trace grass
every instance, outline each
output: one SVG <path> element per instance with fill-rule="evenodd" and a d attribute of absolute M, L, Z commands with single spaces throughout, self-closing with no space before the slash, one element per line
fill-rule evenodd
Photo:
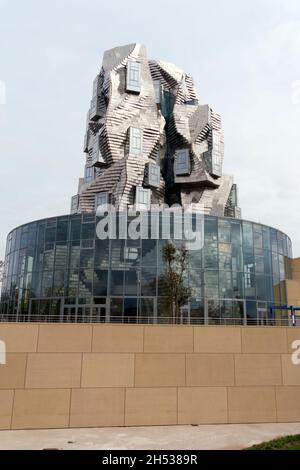
<path fill-rule="evenodd" d="M 300 434 L 296 434 L 298 435 L 292 435 L 279 438 L 266 442 L 257 445 L 253 445 L 245 450 L 300 450 Z"/>

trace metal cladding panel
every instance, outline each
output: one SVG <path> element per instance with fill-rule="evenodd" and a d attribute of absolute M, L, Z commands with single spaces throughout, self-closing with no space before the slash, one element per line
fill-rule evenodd
<path fill-rule="evenodd" d="M 224 142 L 221 117 L 208 106 L 201 104 L 191 76 L 173 64 L 148 59 L 145 47 L 139 44 L 129 44 L 105 52 L 101 69 L 94 82 L 91 107 L 88 117 L 84 150 L 89 152 L 89 164 L 97 166 L 99 170 L 94 181 L 82 187 L 80 194 L 80 207 L 83 212 L 90 212 L 94 210 L 95 195 L 100 191 L 107 191 L 111 196 L 111 201 L 118 208 L 124 208 L 134 203 L 135 186 L 152 187 L 151 201 L 157 204 L 176 202 L 186 204 L 195 201 L 203 204 L 207 214 L 224 215 L 232 182 L 222 171 L 224 155 Z M 185 147 L 189 154 L 188 167 L 176 170 L 176 154 Z M 149 176 L 149 164 L 159 164 L 159 178 L 151 183 Z M 140 129 L 141 136 L 134 135 L 134 129 Z"/>

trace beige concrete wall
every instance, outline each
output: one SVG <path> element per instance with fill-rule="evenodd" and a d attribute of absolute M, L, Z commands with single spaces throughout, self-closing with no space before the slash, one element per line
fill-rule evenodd
<path fill-rule="evenodd" d="M 300 258 L 296 258 L 292 260 L 292 280 L 287 280 L 286 283 L 287 299 L 287 303 L 290 305 L 300 306 Z"/>
<path fill-rule="evenodd" d="M 0 429 L 53 428 L 76 427 L 195 424 L 210 423 L 237 423 L 282 422 L 300 421 L 300 367 L 291 363 L 292 342 L 300 337 L 300 328 L 271 327 L 173 326 L 58 324 L 0 324 L 0 340 L 5 341 L 7 348 L 7 365 L 0 365 Z"/>

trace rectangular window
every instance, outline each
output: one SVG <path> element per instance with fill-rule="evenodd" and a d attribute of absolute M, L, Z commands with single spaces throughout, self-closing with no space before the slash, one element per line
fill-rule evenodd
<path fill-rule="evenodd" d="M 84 139 L 84 147 L 83 151 L 86 153 L 88 153 L 89 145 L 89 141 L 90 133 L 89 129 L 90 115 L 90 109 L 87 113 L 86 124 L 86 131 Z"/>
<path fill-rule="evenodd" d="M 72 196 L 71 201 L 71 211 L 70 209 L 71 214 L 77 213 L 79 208 L 79 196 L 78 194 L 74 196 Z"/>
<path fill-rule="evenodd" d="M 141 88 L 141 64 L 138 62 L 132 61 L 128 61 L 127 66 L 126 88 L 127 91 L 140 92 Z"/>
<path fill-rule="evenodd" d="M 186 175 L 190 173 L 190 164 L 189 149 L 185 148 L 187 149 L 181 149 L 176 151 L 175 156 L 175 175 Z"/>
<path fill-rule="evenodd" d="M 160 166 L 156 164 L 152 163 L 148 163 L 147 166 L 147 171 L 146 184 L 150 185 L 148 186 L 159 187 L 160 181 Z"/>
<path fill-rule="evenodd" d="M 95 176 L 95 168 L 93 167 L 87 167 L 86 165 L 85 169 L 85 173 L 84 178 L 85 178 L 85 182 L 90 182 L 94 180 Z"/>
<path fill-rule="evenodd" d="M 149 189 L 144 188 L 140 186 L 136 186 L 136 208 L 139 210 L 150 210 L 151 200 L 151 190 Z"/>
<path fill-rule="evenodd" d="M 222 174 L 222 164 L 223 150 L 223 146 L 222 135 L 216 131 L 212 131 L 212 141 L 213 145 L 211 159 L 211 167 L 212 165 L 211 173 L 216 176 L 221 176 Z"/>
<path fill-rule="evenodd" d="M 129 151 L 131 155 L 142 155 L 143 153 L 143 129 L 132 127 L 130 127 L 130 146 Z"/>
<path fill-rule="evenodd" d="M 108 203 L 108 193 L 106 192 L 101 192 L 103 193 L 96 194 L 95 199 L 95 209 L 96 209 L 101 206 L 102 207 L 106 206 Z"/>

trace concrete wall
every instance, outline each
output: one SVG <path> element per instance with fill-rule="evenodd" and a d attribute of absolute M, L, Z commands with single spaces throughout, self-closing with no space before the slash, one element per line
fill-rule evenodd
<path fill-rule="evenodd" d="M 300 306 L 300 258 L 296 258 L 292 260 L 292 280 L 286 280 L 287 302 L 289 305 Z"/>
<path fill-rule="evenodd" d="M 84 324 L 0 324 L 0 339 L 7 343 L 7 365 L 0 365 L 0 429 L 9 429 L 157 425 L 216 423 L 300 422 L 300 367 L 291 363 L 291 344 L 294 339 L 300 339 L 300 328 L 260 327 L 163 326 Z"/>

